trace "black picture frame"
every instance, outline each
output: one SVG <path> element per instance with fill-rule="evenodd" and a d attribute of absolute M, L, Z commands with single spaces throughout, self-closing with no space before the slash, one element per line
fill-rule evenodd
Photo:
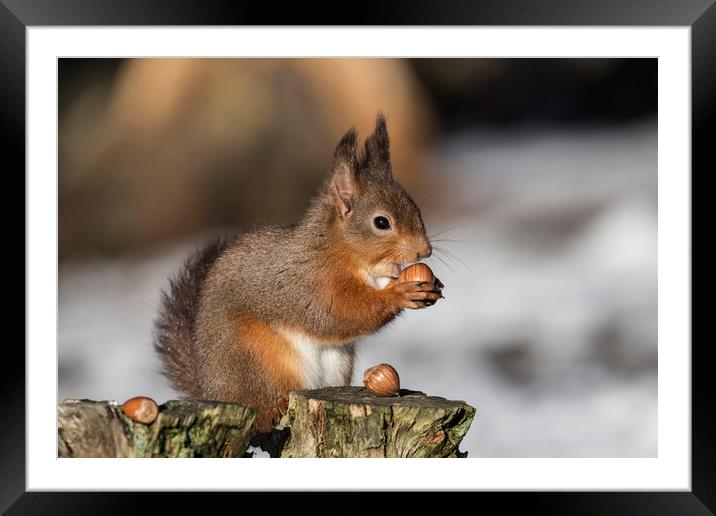
<path fill-rule="evenodd" d="M 25 29 L 34 26 L 143 25 L 416 25 L 685 26 L 691 27 L 692 133 L 692 177 L 715 171 L 711 135 L 716 125 L 716 0 L 545 0 L 377 1 L 366 1 L 340 9 L 326 7 L 320 3 L 289 3 L 279 6 L 259 2 L 180 0 L 0 0 L 0 113 L 5 136 L 2 143 L 6 182 L 11 176 L 25 183 L 19 170 L 25 170 Z M 709 397 L 716 387 L 707 353 L 711 342 L 703 341 L 692 344 L 692 490 L 688 492 L 481 493 L 508 511 L 521 508 L 545 514 L 713 514 L 716 510 L 716 406 Z M 89 493 L 25 492 L 25 367 L 25 352 L 18 339 L 5 341 L 4 369 L 0 376 L 5 414 L 0 425 L 0 510 L 13 514 L 89 514 L 137 511 L 146 507 L 147 499 L 158 495 L 127 493 Z M 164 511 L 187 507 L 186 497 L 174 494 L 161 500 Z M 17 212 L 3 202 L 7 222 L 17 218 Z M 271 505 L 279 509 L 282 499 L 271 496 Z M 212 503 L 222 503 L 229 494 L 224 494 L 222 499 L 212 498 Z M 14 244 L 10 252 L 19 254 L 20 245 Z M 14 306 L 26 306 L 13 299 Z"/>

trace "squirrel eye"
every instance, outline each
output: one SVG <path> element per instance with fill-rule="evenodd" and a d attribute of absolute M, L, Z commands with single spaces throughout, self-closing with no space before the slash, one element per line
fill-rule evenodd
<path fill-rule="evenodd" d="M 373 219 L 374 224 L 377 229 L 386 230 L 390 229 L 390 224 L 389 220 L 385 217 L 381 216 L 378 216 Z"/>

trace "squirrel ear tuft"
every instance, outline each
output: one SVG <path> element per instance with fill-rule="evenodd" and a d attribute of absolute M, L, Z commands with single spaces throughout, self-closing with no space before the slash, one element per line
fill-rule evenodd
<path fill-rule="evenodd" d="M 344 135 L 336 147 L 334 155 L 335 161 L 336 163 L 341 161 L 347 163 L 351 168 L 355 168 L 357 160 L 357 132 L 355 128 L 351 128 Z"/>
<path fill-rule="evenodd" d="M 389 140 L 385 118 L 382 112 L 379 112 L 376 119 L 376 125 L 373 134 L 365 141 L 365 159 L 367 164 L 373 168 L 378 170 L 382 170 L 392 175 L 392 169 L 390 161 L 390 151 Z"/>
<path fill-rule="evenodd" d="M 352 127 L 343 137 L 337 146 L 335 151 L 332 177 L 330 183 L 330 190 L 334 198 L 337 210 L 340 216 L 344 218 L 348 217 L 352 212 L 352 205 L 358 189 L 356 173 L 357 161 L 357 131 Z"/>

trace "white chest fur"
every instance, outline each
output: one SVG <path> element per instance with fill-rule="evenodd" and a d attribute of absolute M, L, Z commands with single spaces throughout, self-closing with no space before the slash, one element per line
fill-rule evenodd
<path fill-rule="evenodd" d="M 352 367 L 352 343 L 325 343 L 305 334 L 293 331 L 281 330 L 282 334 L 296 352 L 301 362 L 306 388 L 319 388 L 323 387 L 348 385 L 351 381 Z"/>

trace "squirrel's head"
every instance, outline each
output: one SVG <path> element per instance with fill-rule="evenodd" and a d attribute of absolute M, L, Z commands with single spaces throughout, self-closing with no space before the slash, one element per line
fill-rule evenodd
<path fill-rule="evenodd" d="M 353 128 L 347 132 L 336 147 L 332 171 L 326 185 L 331 207 L 334 211 L 332 219 L 351 250 L 351 254 L 359 260 L 366 274 L 375 286 L 382 287 L 392 278 L 397 277 L 404 266 L 432 255 L 432 248 L 426 233 L 420 210 L 414 201 L 393 177 L 391 164 L 388 133 L 383 115 L 379 113 L 374 132 L 366 139 L 363 152 L 358 153 L 356 132 Z"/>

